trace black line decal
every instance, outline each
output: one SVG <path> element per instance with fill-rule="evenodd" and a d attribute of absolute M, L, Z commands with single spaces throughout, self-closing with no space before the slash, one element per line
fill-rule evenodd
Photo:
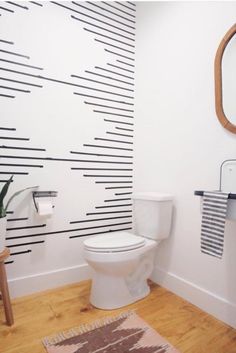
<path fill-rule="evenodd" d="M 72 168 L 75 170 L 97 170 L 102 171 L 100 170 L 107 171 L 131 171 L 134 169 L 127 169 L 121 168 L 123 169 L 115 168 Z"/>
<path fill-rule="evenodd" d="M 102 212 L 98 212 L 86 213 L 87 216 L 94 215 L 109 214 L 125 213 L 132 213 L 132 210 L 123 210 L 121 211 L 112 211 Z"/>
<path fill-rule="evenodd" d="M 86 17 L 101 23 L 111 27 L 119 30 L 128 34 L 134 35 L 134 33 L 128 31 L 111 24 L 107 22 L 100 20 L 95 17 L 89 15 L 76 10 L 67 6 L 63 5 L 60 3 L 54 1 L 50 1 L 53 3 L 64 8 L 65 8 L 78 14 Z M 77 18 L 72 15 L 71 16 L 72 18 L 77 19 L 79 18 Z"/>
<path fill-rule="evenodd" d="M 129 189 L 134 187 L 131 186 L 122 186 L 118 187 L 105 187 L 105 189 Z"/>
<path fill-rule="evenodd" d="M 115 202 L 122 201 L 131 200 L 131 198 L 122 198 L 118 199 L 112 199 L 104 200 L 104 202 Z"/>
<path fill-rule="evenodd" d="M 98 145 L 88 144 L 83 144 L 83 146 L 88 147 L 102 148 L 109 149 L 125 150 L 129 151 L 133 151 L 133 149 L 123 148 L 119 147 L 107 146 Z"/>
<path fill-rule="evenodd" d="M 25 6 L 23 6 L 17 3 L 9 1 L 5 1 L 8 3 L 12 5 L 23 9 L 28 10 L 29 8 Z"/>
<path fill-rule="evenodd" d="M 122 178 L 131 178 L 134 176 L 130 175 L 97 175 L 87 174 L 83 174 L 84 177 L 100 177 L 104 178 L 103 177 L 107 178 L 111 177 Z"/>
<path fill-rule="evenodd" d="M 127 12 L 127 11 L 122 10 L 114 6 L 114 2 L 112 2 L 112 6 L 110 2 L 101 1 L 101 2 L 110 7 L 115 9 L 116 10 L 126 14 L 134 18 L 135 18 L 135 15 L 132 14 Z"/>
<path fill-rule="evenodd" d="M 8 12 L 14 13 L 14 11 L 8 8 L 6 8 L 2 6 L 0 6 L 0 9 Z"/>
<path fill-rule="evenodd" d="M 30 1 L 32 4 L 42 7 L 43 5 L 40 3 L 34 1 Z"/>
<path fill-rule="evenodd" d="M 30 59 L 30 57 L 19 53 L 8 51 L 1 49 L 0 48 L 0 52 L 7 54 L 8 54 L 21 57 L 28 59 Z"/>
<path fill-rule="evenodd" d="M 27 82 L 15 80 L 6 78 L 0 77 L 0 80 L 4 80 L 5 81 L 17 83 L 31 86 L 42 88 L 44 86 L 40 85 L 39 85 Z"/>
<path fill-rule="evenodd" d="M 20 221 L 28 220 L 28 218 L 26 217 L 22 218 L 17 218 L 7 219 L 7 222 L 11 222 Z"/>
<path fill-rule="evenodd" d="M 118 82 L 124 83 L 129 85 L 134 86 L 134 84 L 126 81 L 111 77 L 111 76 L 104 75 L 96 73 L 91 71 L 85 70 L 85 72 L 90 74 L 98 76 L 104 78 L 112 80 Z"/>
<path fill-rule="evenodd" d="M 18 71 L 1 67 L 0 66 L 0 70 L 20 74 L 27 76 L 34 77 L 39 79 L 48 80 L 48 81 L 60 83 L 73 86 L 87 89 L 110 94 L 118 96 L 127 98 L 134 99 L 134 97 L 125 95 L 118 93 L 107 91 L 102 90 L 87 86 L 75 84 L 75 83 L 68 82 L 50 78 L 39 75 L 35 75 L 26 73 L 21 71 Z"/>
<path fill-rule="evenodd" d="M 31 138 L 26 138 L 14 137 L 10 137 L 0 136 L 0 139 L 14 140 L 29 141 L 30 139 Z"/>
<path fill-rule="evenodd" d="M 134 80 L 134 78 L 130 76 L 125 75 L 111 70 L 105 69 L 101 67 L 97 66 L 94 67 L 97 69 L 98 69 L 111 73 L 124 77 L 130 79 Z M 127 70 L 125 71 L 129 71 L 131 70 Z M 115 66 L 118 68 L 120 67 Z"/>
<path fill-rule="evenodd" d="M 40 148 L 32 148 L 24 147 L 10 146 L 0 145 L 0 148 L 9 149 L 25 150 L 36 151 L 46 151 L 46 149 Z"/>
<path fill-rule="evenodd" d="M 0 166 L 7 166 L 22 167 L 32 167 L 39 168 L 43 168 L 43 165 L 39 165 L 25 164 L 13 164 L 5 163 L 1 163 Z"/>
<path fill-rule="evenodd" d="M 129 218 L 133 217 L 131 215 L 125 216 L 126 215 L 122 216 L 112 217 L 103 218 L 99 218 L 91 219 L 76 221 L 71 221 L 70 224 L 81 223 L 89 222 L 100 221 L 115 219 Z"/>
<path fill-rule="evenodd" d="M 134 71 L 127 69 L 123 68 L 119 66 L 108 63 L 106 64 L 109 66 L 110 66 L 126 71 L 132 73 L 134 73 Z M 128 66 L 132 66 L 134 65 L 130 65 Z"/>
<path fill-rule="evenodd" d="M 111 51 L 107 49 L 104 49 L 106 52 L 119 56 L 127 59 L 132 61 L 136 61 L 134 60 L 136 59 L 128 57 L 119 53 Z"/>
<path fill-rule="evenodd" d="M 95 96 L 85 94 L 76 92 L 72 92 L 76 95 L 87 97 L 92 98 L 103 100 L 109 101 L 113 102 L 120 103 L 128 105 L 135 105 L 132 103 L 130 103 L 122 101 L 115 100 L 107 98 Z"/>
<path fill-rule="evenodd" d="M 97 209 L 106 208 L 121 207 L 132 206 L 132 204 L 123 204 L 119 205 L 115 205 L 103 206 L 96 206 L 95 208 Z"/>
<path fill-rule="evenodd" d="M 124 2 L 115 1 L 116 3 L 132 11 L 137 11 L 135 9 L 128 6 L 124 4 Z"/>
<path fill-rule="evenodd" d="M 0 174 L 2 175 L 2 174 L 17 175 L 27 175 L 30 173 L 26 172 L 15 172 L 11 171 L 7 172 L 2 172 L 1 170 Z"/>
<path fill-rule="evenodd" d="M 30 65 L 17 62 L 9 60 L 1 59 L 0 60 L 0 61 L 9 63 L 22 66 L 31 68 L 41 70 L 43 70 L 43 68 L 35 66 Z"/>
<path fill-rule="evenodd" d="M 109 131 L 105 133 L 117 136 L 120 136 L 133 138 L 133 135 L 121 134 L 122 133 L 109 132 Z"/>
<path fill-rule="evenodd" d="M 129 40 L 131 41 L 135 41 L 134 39 L 126 36 L 122 34 L 112 31 L 108 29 L 94 24 L 95 23 L 88 22 L 84 20 L 78 18 L 72 15 L 71 14 L 71 18 L 83 23 L 87 24 L 100 29 L 113 34 Z"/>
<path fill-rule="evenodd" d="M 130 66 L 134 67 L 134 65 L 129 63 L 127 63 L 117 59 L 117 62 Z"/>
<path fill-rule="evenodd" d="M 32 250 L 28 249 L 28 250 L 16 252 L 11 253 L 10 255 L 12 256 L 24 254 L 32 252 Z"/>
<path fill-rule="evenodd" d="M 132 194 L 132 192 L 124 192 L 120 193 L 115 193 L 115 195 L 125 195 Z"/>
<path fill-rule="evenodd" d="M 31 242 L 25 243 L 15 244 L 7 245 L 8 248 L 16 247 L 21 246 L 32 245 L 44 243 L 45 242 L 44 240 L 42 241 Z"/>
<path fill-rule="evenodd" d="M 74 75 L 71 75 L 72 78 L 76 78 L 92 82 L 104 85 L 111 87 L 112 87 L 128 91 L 133 92 L 135 91 L 132 89 L 127 88 L 119 86 L 114 85 L 99 81 L 84 77 L 76 75 L 72 74 Z"/>
<path fill-rule="evenodd" d="M 0 94 L 0 97 L 11 98 L 15 98 L 15 96 L 4 94 Z"/>
<path fill-rule="evenodd" d="M 105 35 L 101 33 L 90 30 L 91 29 L 84 28 L 84 30 L 89 32 L 103 37 L 117 42 L 134 48 L 135 46 L 131 44 L 125 42 L 109 36 Z"/>
<path fill-rule="evenodd" d="M 123 222 L 121 223 L 116 223 L 103 225 L 88 227 L 78 228 L 74 229 L 70 229 L 58 231 L 41 233 L 28 235 L 24 235 L 13 237 L 8 237 L 5 239 L 9 240 L 18 239 L 24 238 L 41 236 L 57 234 L 67 233 L 71 232 L 80 231 L 91 229 L 103 228 L 116 226 L 121 225 L 129 224 L 133 222 Z M 27 243 L 23 245 L 28 245 Z M 12 246 L 7 246 L 10 247 Z"/>
<path fill-rule="evenodd" d="M 131 162 L 124 162 L 116 161 L 118 162 L 108 161 L 89 160 L 78 160 L 68 159 L 50 158 L 31 157 L 23 156 L 12 156 L 0 155 L 0 158 L 4 158 L 23 159 L 28 159 L 37 160 L 56 161 L 70 161 L 74 162 L 93 163 L 102 163 L 121 164 L 134 164 Z M 35 165 L 9 164 L 0 164 L 0 165 L 9 166 L 33 166 Z M 39 165 L 38 167 L 43 167 L 43 165 Z"/>
<path fill-rule="evenodd" d="M 118 143 L 133 144 L 133 142 L 129 142 L 121 140 L 108 139 L 104 138 L 99 138 L 95 137 L 94 140 L 103 141 L 114 142 Z"/>
<path fill-rule="evenodd" d="M 103 107 L 111 109 L 122 110 L 120 111 L 134 112 L 134 110 L 133 110 L 122 108 L 110 106 L 99 104 L 92 102 L 90 102 L 84 101 L 85 104 L 96 106 Z"/>
<path fill-rule="evenodd" d="M 121 121 L 106 119 L 104 119 L 104 121 L 109 122 L 123 124 L 129 125 L 133 125 L 135 124 Z"/>
<path fill-rule="evenodd" d="M 95 183 L 100 184 L 119 184 L 130 183 L 134 183 L 131 181 L 95 181 Z"/>
<path fill-rule="evenodd" d="M 92 2 L 88 1 L 87 2 L 93 6 L 94 6 L 101 9 L 102 10 L 112 14 L 119 17 L 124 19 L 135 24 L 135 21 L 123 16 L 118 14 L 113 11 L 108 10 L 100 6 L 99 6 Z M 134 15 L 133 17 L 135 17 Z"/>
<path fill-rule="evenodd" d="M 69 151 L 71 152 L 69 153 L 76 154 L 88 155 L 99 156 L 115 157 L 120 158 L 133 158 L 133 156 L 116 155 L 106 154 L 93 153 L 83 152 Z M 78 169 L 77 167 L 76 169 Z"/>
<path fill-rule="evenodd" d="M 105 111 L 95 110 L 93 110 L 94 112 L 102 114 L 107 114 L 111 115 L 124 117 L 129 118 L 134 118 L 133 116 L 121 114 L 113 113 Z"/>
<path fill-rule="evenodd" d="M 14 45 L 14 42 L 1 39 L 0 38 L 0 42 L 7 44 Z"/>
<path fill-rule="evenodd" d="M 72 1 L 73 4 L 84 9 L 92 12 L 98 15 L 120 24 L 128 28 L 136 30 L 135 29 L 135 27 L 129 25 L 123 22 L 121 22 L 109 16 L 105 15 L 100 12 L 98 12 L 94 10 L 90 9 L 90 8 L 83 5 L 76 3 L 78 2 Z M 119 30 L 122 30 L 120 27 Z M 91 18 L 93 17 L 87 16 Z M 84 14 L 83 14 L 84 16 L 86 15 Z M 107 25 L 109 24 L 107 23 L 106 23 Z M 93 19 L 95 19 L 94 17 Z M 104 21 L 103 23 L 105 23 Z"/>
<path fill-rule="evenodd" d="M 12 131 L 16 131 L 16 128 L 10 128 L 4 127 L 0 127 L 0 130 Z"/>
<path fill-rule="evenodd" d="M 94 40 L 105 45 L 107 45 L 115 48 L 126 52 L 128 53 L 135 54 L 135 52 L 129 50 L 118 46 L 114 45 L 113 44 L 102 41 L 96 38 Z"/>
<path fill-rule="evenodd" d="M 29 90 L 25 90 L 12 87 L 6 86 L 0 86 L 0 89 L 3 89 L 15 91 L 26 93 L 30 93 L 30 91 Z"/>
<path fill-rule="evenodd" d="M 27 226 L 19 227 L 9 228 L 5 229 L 8 231 L 17 230 L 27 229 L 31 229 L 45 227 L 46 225 L 47 224 L 43 224 L 39 225 Z"/>
<path fill-rule="evenodd" d="M 113 230 L 106 231 L 104 232 L 105 231 L 101 232 L 89 233 L 78 235 L 68 237 L 71 239 L 72 238 L 76 238 L 86 236 L 95 235 L 107 233 L 116 232 L 120 231 L 131 230 L 132 228 L 130 227 L 128 228 L 124 228 Z"/>
<path fill-rule="evenodd" d="M 119 127 L 115 127 L 116 129 L 121 130 L 129 131 L 133 132 L 134 130 L 133 129 L 123 128 Z"/>

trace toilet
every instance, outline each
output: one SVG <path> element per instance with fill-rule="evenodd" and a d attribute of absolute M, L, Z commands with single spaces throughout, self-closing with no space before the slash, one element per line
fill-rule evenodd
<path fill-rule="evenodd" d="M 170 232 L 172 215 L 173 195 L 165 194 L 154 192 L 140 192 L 132 194 L 134 211 L 134 232 L 120 231 L 114 231 L 109 234 L 105 234 L 92 237 L 84 241 L 84 258 L 93 269 L 92 288 L 91 286 L 90 300 L 91 304 L 98 308 L 108 310 L 119 308 L 125 306 L 141 299 L 148 295 L 150 291 L 147 281 L 153 271 L 155 251 L 160 241 L 168 237 Z"/>

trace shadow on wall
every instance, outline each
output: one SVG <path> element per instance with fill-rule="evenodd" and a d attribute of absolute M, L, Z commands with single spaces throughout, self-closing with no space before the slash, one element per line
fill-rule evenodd
<path fill-rule="evenodd" d="M 173 203 L 172 216 L 171 225 L 169 237 L 168 238 L 161 241 L 157 248 L 156 254 L 155 255 L 154 266 L 153 275 L 157 267 L 158 269 L 158 281 L 160 281 L 160 283 L 163 283 L 168 275 L 168 271 L 171 262 L 173 249 L 173 245 L 175 240 L 174 232 L 177 216 L 177 209 L 175 205 Z M 162 262 L 163 265 L 164 263 L 164 268 L 168 270 L 163 271 L 157 266 L 158 257 L 163 253 L 167 252 L 163 249 L 168 249 L 168 258 L 167 256 L 163 257 Z"/>
<path fill-rule="evenodd" d="M 236 327 L 236 319 L 235 315 L 236 309 L 236 305 L 234 304 L 235 300 L 236 286 L 236 280 L 232 281 L 232 278 L 235 278 L 235 267 L 233 261 L 234 258 L 235 260 L 236 248 L 236 238 L 235 229 L 236 221 L 226 221 L 225 234 L 225 241 L 224 248 L 225 246 L 224 252 L 228 254 L 226 258 L 225 274 L 226 280 L 226 286 L 227 286 L 226 290 L 228 294 L 227 297 L 227 301 L 231 304 L 226 306 L 226 315 L 228 318 L 229 322 L 232 322 L 234 327 Z M 235 307 L 235 310 L 231 310 L 232 307 Z"/>

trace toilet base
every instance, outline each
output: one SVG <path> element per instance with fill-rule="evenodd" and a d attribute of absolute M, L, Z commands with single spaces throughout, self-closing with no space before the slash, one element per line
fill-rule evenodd
<path fill-rule="evenodd" d="M 96 273 L 93 279 L 90 297 L 90 303 L 94 306 L 101 309 L 106 310 L 118 309 L 119 308 L 133 303 L 144 298 L 150 293 L 150 289 L 146 282 L 142 284 L 142 290 L 138 293 L 133 293 L 134 295 L 130 292 L 125 279 L 126 278 L 110 276 Z"/>
<path fill-rule="evenodd" d="M 91 304 L 100 309 L 109 310 L 120 308 L 133 303 L 145 297 L 150 293 L 150 289 L 147 283 L 147 280 L 150 276 L 153 269 L 155 249 L 158 243 L 152 240 L 146 239 L 144 246 L 127 251 L 113 252 L 97 252 L 86 250 L 84 250 L 84 257 L 93 270 L 93 275 L 90 299 Z"/>

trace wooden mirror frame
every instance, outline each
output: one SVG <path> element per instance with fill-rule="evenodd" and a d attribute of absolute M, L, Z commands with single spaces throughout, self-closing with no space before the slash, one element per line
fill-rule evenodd
<path fill-rule="evenodd" d="M 214 68 L 215 84 L 215 108 L 217 116 L 222 126 L 233 133 L 236 133 L 236 125 L 233 124 L 229 121 L 224 112 L 223 105 L 222 81 L 222 60 L 225 49 L 227 45 L 231 39 L 236 33 L 236 24 L 234 24 L 227 32 L 221 41 L 216 53 L 215 60 Z"/>

